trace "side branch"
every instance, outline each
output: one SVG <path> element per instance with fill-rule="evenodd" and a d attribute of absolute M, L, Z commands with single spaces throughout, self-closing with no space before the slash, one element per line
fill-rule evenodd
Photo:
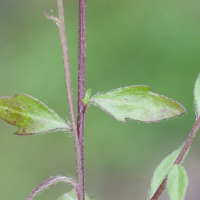
<path fill-rule="evenodd" d="M 200 127 L 200 116 L 198 116 L 194 125 L 184 145 L 174 164 L 180 164 L 182 161 L 192 143 L 194 138 L 196 135 L 196 134 Z M 167 175 L 157 190 L 154 195 L 151 199 L 152 200 L 157 200 L 161 194 L 164 189 L 165 189 L 167 181 Z"/>
<path fill-rule="evenodd" d="M 26 200 L 31 200 L 39 193 L 45 189 L 47 189 L 54 184 L 58 183 L 59 182 L 71 183 L 74 187 L 75 191 L 78 192 L 78 188 L 76 182 L 73 180 L 67 177 L 63 176 L 55 176 L 57 177 L 52 177 L 47 180 L 42 182 L 39 186 L 34 189 Z"/>

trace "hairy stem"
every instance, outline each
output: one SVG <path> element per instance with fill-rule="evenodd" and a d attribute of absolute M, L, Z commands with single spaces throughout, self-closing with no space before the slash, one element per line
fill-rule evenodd
<path fill-rule="evenodd" d="M 78 182 L 82 190 L 82 199 L 84 200 L 85 198 L 85 189 L 84 170 L 84 131 L 85 113 L 86 109 L 84 105 L 82 100 L 85 96 L 85 68 L 86 48 L 86 0 L 79 0 L 79 45 L 78 70 L 78 100 L 77 119 L 77 126 L 79 141 L 81 154 L 82 168 L 82 177 L 78 177 Z"/>
<path fill-rule="evenodd" d="M 191 145 L 193 140 L 196 135 L 196 134 L 200 127 L 200 116 L 197 116 L 195 124 L 194 124 L 192 129 L 183 147 L 174 164 L 180 164 L 187 152 L 187 151 Z M 165 189 L 167 180 L 167 175 L 157 190 L 154 195 L 151 199 L 152 200 L 157 200 L 161 194 L 164 189 Z"/>
<path fill-rule="evenodd" d="M 45 189 L 47 189 L 53 185 L 54 184 L 58 184 L 56 183 L 63 181 L 61 182 L 70 183 L 75 187 L 73 188 L 77 191 L 75 192 L 78 192 L 78 188 L 76 182 L 73 180 L 67 177 L 63 176 L 55 176 L 57 177 L 52 177 L 47 180 L 43 181 L 40 185 L 36 187 L 26 199 L 27 200 L 32 200 L 34 197 Z"/>
<path fill-rule="evenodd" d="M 68 51 L 66 35 L 65 29 L 64 14 L 63 4 L 62 0 L 57 0 L 57 2 L 59 17 L 58 25 L 61 42 L 63 59 L 64 66 L 64 70 L 66 86 L 67 94 L 68 98 L 68 102 L 70 117 L 71 122 L 72 130 L 74 141 L 76 157 L 77 168 L 77 172 L 78 180 L 83 180 L 82 165 L 82 159 L 80 147 L 79 142 L 77 129 L 76 124 L 76 120 L 74 108 L 73 94 L 72 89 L 71 79 L 70 68 Z M 84 196 L 83 192 L 83 188 L 82 184 L 78 182 L 79 185 L 78 200 L 84 200 L 83 196 Z"/>

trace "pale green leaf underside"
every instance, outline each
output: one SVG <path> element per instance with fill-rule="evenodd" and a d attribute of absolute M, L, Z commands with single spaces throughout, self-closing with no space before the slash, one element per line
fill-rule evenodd
<path fill-rule="evenodd" d="M 64 194 L 56 200 L 78 200 L 77 195 L 75 190 L 74 189 L 69 192 Z M 86 193 L 85 195 L 85 200 L 91 200 L 94 198 L 91 199 Z"/>
<path fill-rule="evenodd" d="M 158 94 L 150 92 L 150 87 L 141 85 L 139 86 L 133 86 L 122 88 L 117 89 L 104 94 L 97 95 L 92 98 L 88 101 L 98 106 L 112 116 L 118 120 L 123 122 L 127 122 L 126 119 L 130 119 L 138 121 L 146 122 L 147 123 L 152 122 L 156 122 L 175 117 L 182 115 L 186 112 L 185 108 L 181 105 L 173 100 Z"/>
<path fill-rule="evenodd" d="M 14 134 L 21 135 L 30 135 L 37 134 L 59 130 L 70 131 L 70 127 L 65 121 L 65 120 L 60 117 L 52 110 L 42 103 L 36 99 L 32 97 L 27 95 L 23 95 L 19 94 L 20 95 L 16 95 L 13 97 L 4 97 L 0 98 L 0 118 L 13 125 L 19 127 L 18 131 Z"/>
<path fill-rule="evenodd" d="M 166 176 L 169 172 L 171 168 L 178 156 L 181 151 L 182 148 L 184 144 L 182 144 L 179 148 L 166 157 L 159 165 L 156 169 L 153 176 L 151 183 L 150 189 L 149 200 L 151 199 Z"/>
<path fill-rule="evenodd" d="M 196 80 L 194 90 L 194 100 L 196 108 L 196 111 L 197 115 L 200 115 L 200 74 L 199 74 Z"/>
<path fill-rule="evenodd" d="M 170 199 L 171 200 L 184 200 L 185 195 L 188 183 L 188 178 L 185 169 L 180 165 L 173 165 L 168 175 L 167 185 L 167 189 Z"/>

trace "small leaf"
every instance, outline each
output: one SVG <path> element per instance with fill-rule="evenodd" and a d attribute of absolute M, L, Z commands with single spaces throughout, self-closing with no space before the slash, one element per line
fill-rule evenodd
<path fill-rule="evenodd" d="M 83 99 L 82 100 L 84 104 L 87 104 L 88 100 L 89 101 L 91 94 L 91 88 L 89 87 L 85 94 L 85 98 Z"/>
<path fill-rule="evenodd" d="M 150 122 L 157 122 L 162 120 L 171 118 L 179 116 L 187 112 L 186 111 L 185 108 L 181 105 L 173 100 L 158 94 L 149 91 L 150 87 L 141 85 L 139 86 L 132 86 L 123 88 L 119 88 L 115 90 L 108 92 L 104 94 L 97 95 L 93 97 L 89 100 L 93 104 L 98 106 L 116 119 L 123 122 L 127 122 L 126 119 L 132 119 L 138 121 L 149 123 Z"/>
<path fill-rule="evenodd" d="M 20 95 L 16 95 L 13 97 L 1 97 L 0 100 L 0 118 L 4 120 L 12 125 L 19 127 L 19 130 L 14 134 L 21 135 L 30 135 L 39 134 L 47 132 L 62 130 L 66 131 L 70 131 L 70 126 L 60 117 L 52 110 L 42 103 L 36 99 L 32 97 L 27 95 L 23 95 L 19 94 Z"/>
<path fill-rule="evenodd" d="M 71 190 L 70 192 L 64 194 L 60 197 L 56 200 L 78 200 L 77 195 L 75 190 Z M 85 195 L 85 200 L 94 200 L 93 197 L 91 199 L 86 193 Z"/>
<path fill-rule="evenodd" d="M 170 197 L 170 200 L 184 200 L 184 198 L 186 191 L 188 183 L 188 178 L 185 169 L 180 165 L 173 165 L 168 175 L 167 186 L 167 190 Z"/>
<path fill-rule="evenodd" d="M 184 142 L 180 147 L 165 158 L 159 165 L 156 169 L 153 176 L 151 183 L 150 189 L 149 200 L 153 197 L 154 193 L 155 193 L 162 182 L 165 178 L 166 176 L 169 172 L 171 168 L 178 156 L 182 149 L 184 145 Z"/>
<path fill-rule="evenodd" d="M 63 194 L 62 196 L 57 199 L 58 200 L 78 200 L 77 195 L 75 191 L 76 190 L 73 190 L 68 193 Z"/>
<path fill-rule="evenodd" d="M 194 88 L 194 101 L 196 109 L 196 113 L 198 117 L 200 114 L 200 74 L 199 74 L 196 80 Z"/>
<path fill-rule="evenodd" d="M 53 184 L 57 184 L 59 182 L 71 183 L 77 191 L 78 189 L 78 187 L 75 181 L 70 178 L 63 176 L 55 176 L 57 177 L 52 177 L 47 180 L 43 181 L 40 185 L 35 188 L 27 198 L 26 200 L 31 200 L 38 194 L 45 189 L 47 189 L 53 185 Z"/>

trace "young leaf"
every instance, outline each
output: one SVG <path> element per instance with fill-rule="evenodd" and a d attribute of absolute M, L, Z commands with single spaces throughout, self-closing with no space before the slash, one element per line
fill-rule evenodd
<path fill-rule="evenodd" d="M 167 186 L 167 190 L 170 197 L 170 200 L 183 200 L 185 195 L 188 183 L 188 178 L 185 169 L 180 165 L 173 165 L 168 175 Z"/>
<path fill-rule="evenodd" d="M 70 192 L 64 194 L 60 197 L 56 200 L 78 200 L 77 195 L 75 190 L 71 190 Z M 91 199 L 86 193 L 85 195 L 85 200 L 94 200 L 93 197 Z"/>
<path fill-rule="evenodd" d="M 198 117 L 200 114 L 200 74 L 199 74 L 196 80 L 194 90 L 194 101 L 196 109 L 196 113 Z"/>
<path fill-rule="evenodd" d="M 123 88 L 119 88 L 115 90 L 108 92 L 104 94 L 97 95 L 93 97 L 89 100 L 93 104 L 98 106 L 116 119 L 123 122 L 129 122 L 125 119 L 132 119 L 138 121 L 149 123 L 150 122 L 157 122 L 162 120 L 171 118 L 179 116 L 187 112 L 186 111 L 185 108 L 181 105 L 173 100 L 158 94 L 149 91 L 150 87 L 146 86 L 138 85 L 140 86 L 132 86 Z"/>
<path fill-rule="evenodd" d="M 90 98 L 91 94 L 91 88 L 89 87 L 85 94 L 85 98 L 83 99 L 82 100 L 84 104 L 87 104 Z"/>
<path fill-rule="evenodd" d="M 4 120 L 12 125 L 19 127 L 18 131 L 14 134 L 21 135 L 30 135 L 39 134 L 47 132 L 62 130 L 66 131 L 70 131 L 70 126 L 60 117 L 52 110 L 42 103 L 36 99 L 32 97 L 27 95 L 23 95 L 19 94 L 20 95 L 16 95 L 13 97 L 1 97 L 0 100 L 0 118 Z"/>
<path fill-rule="evenodd" d="M 156 169 L 153 176 L 151 183 L 150 189 L 149 200 L 153 197 L 154 193 L 155 193 L 162 182 L 165 178 L 166 176 L 169 172 L 176 159 L 181 151 L 182 148 L 184 144 L 184 142 L 180 147 L 165 158 L 159 165 Z"/>
<path fill-rule="evenodd" d="M 69 194 L 70 193 L 66 193 L 64 194 L 60 197 L 56 200 L 77 200 L 77 197 L 74 197 Z"/>

